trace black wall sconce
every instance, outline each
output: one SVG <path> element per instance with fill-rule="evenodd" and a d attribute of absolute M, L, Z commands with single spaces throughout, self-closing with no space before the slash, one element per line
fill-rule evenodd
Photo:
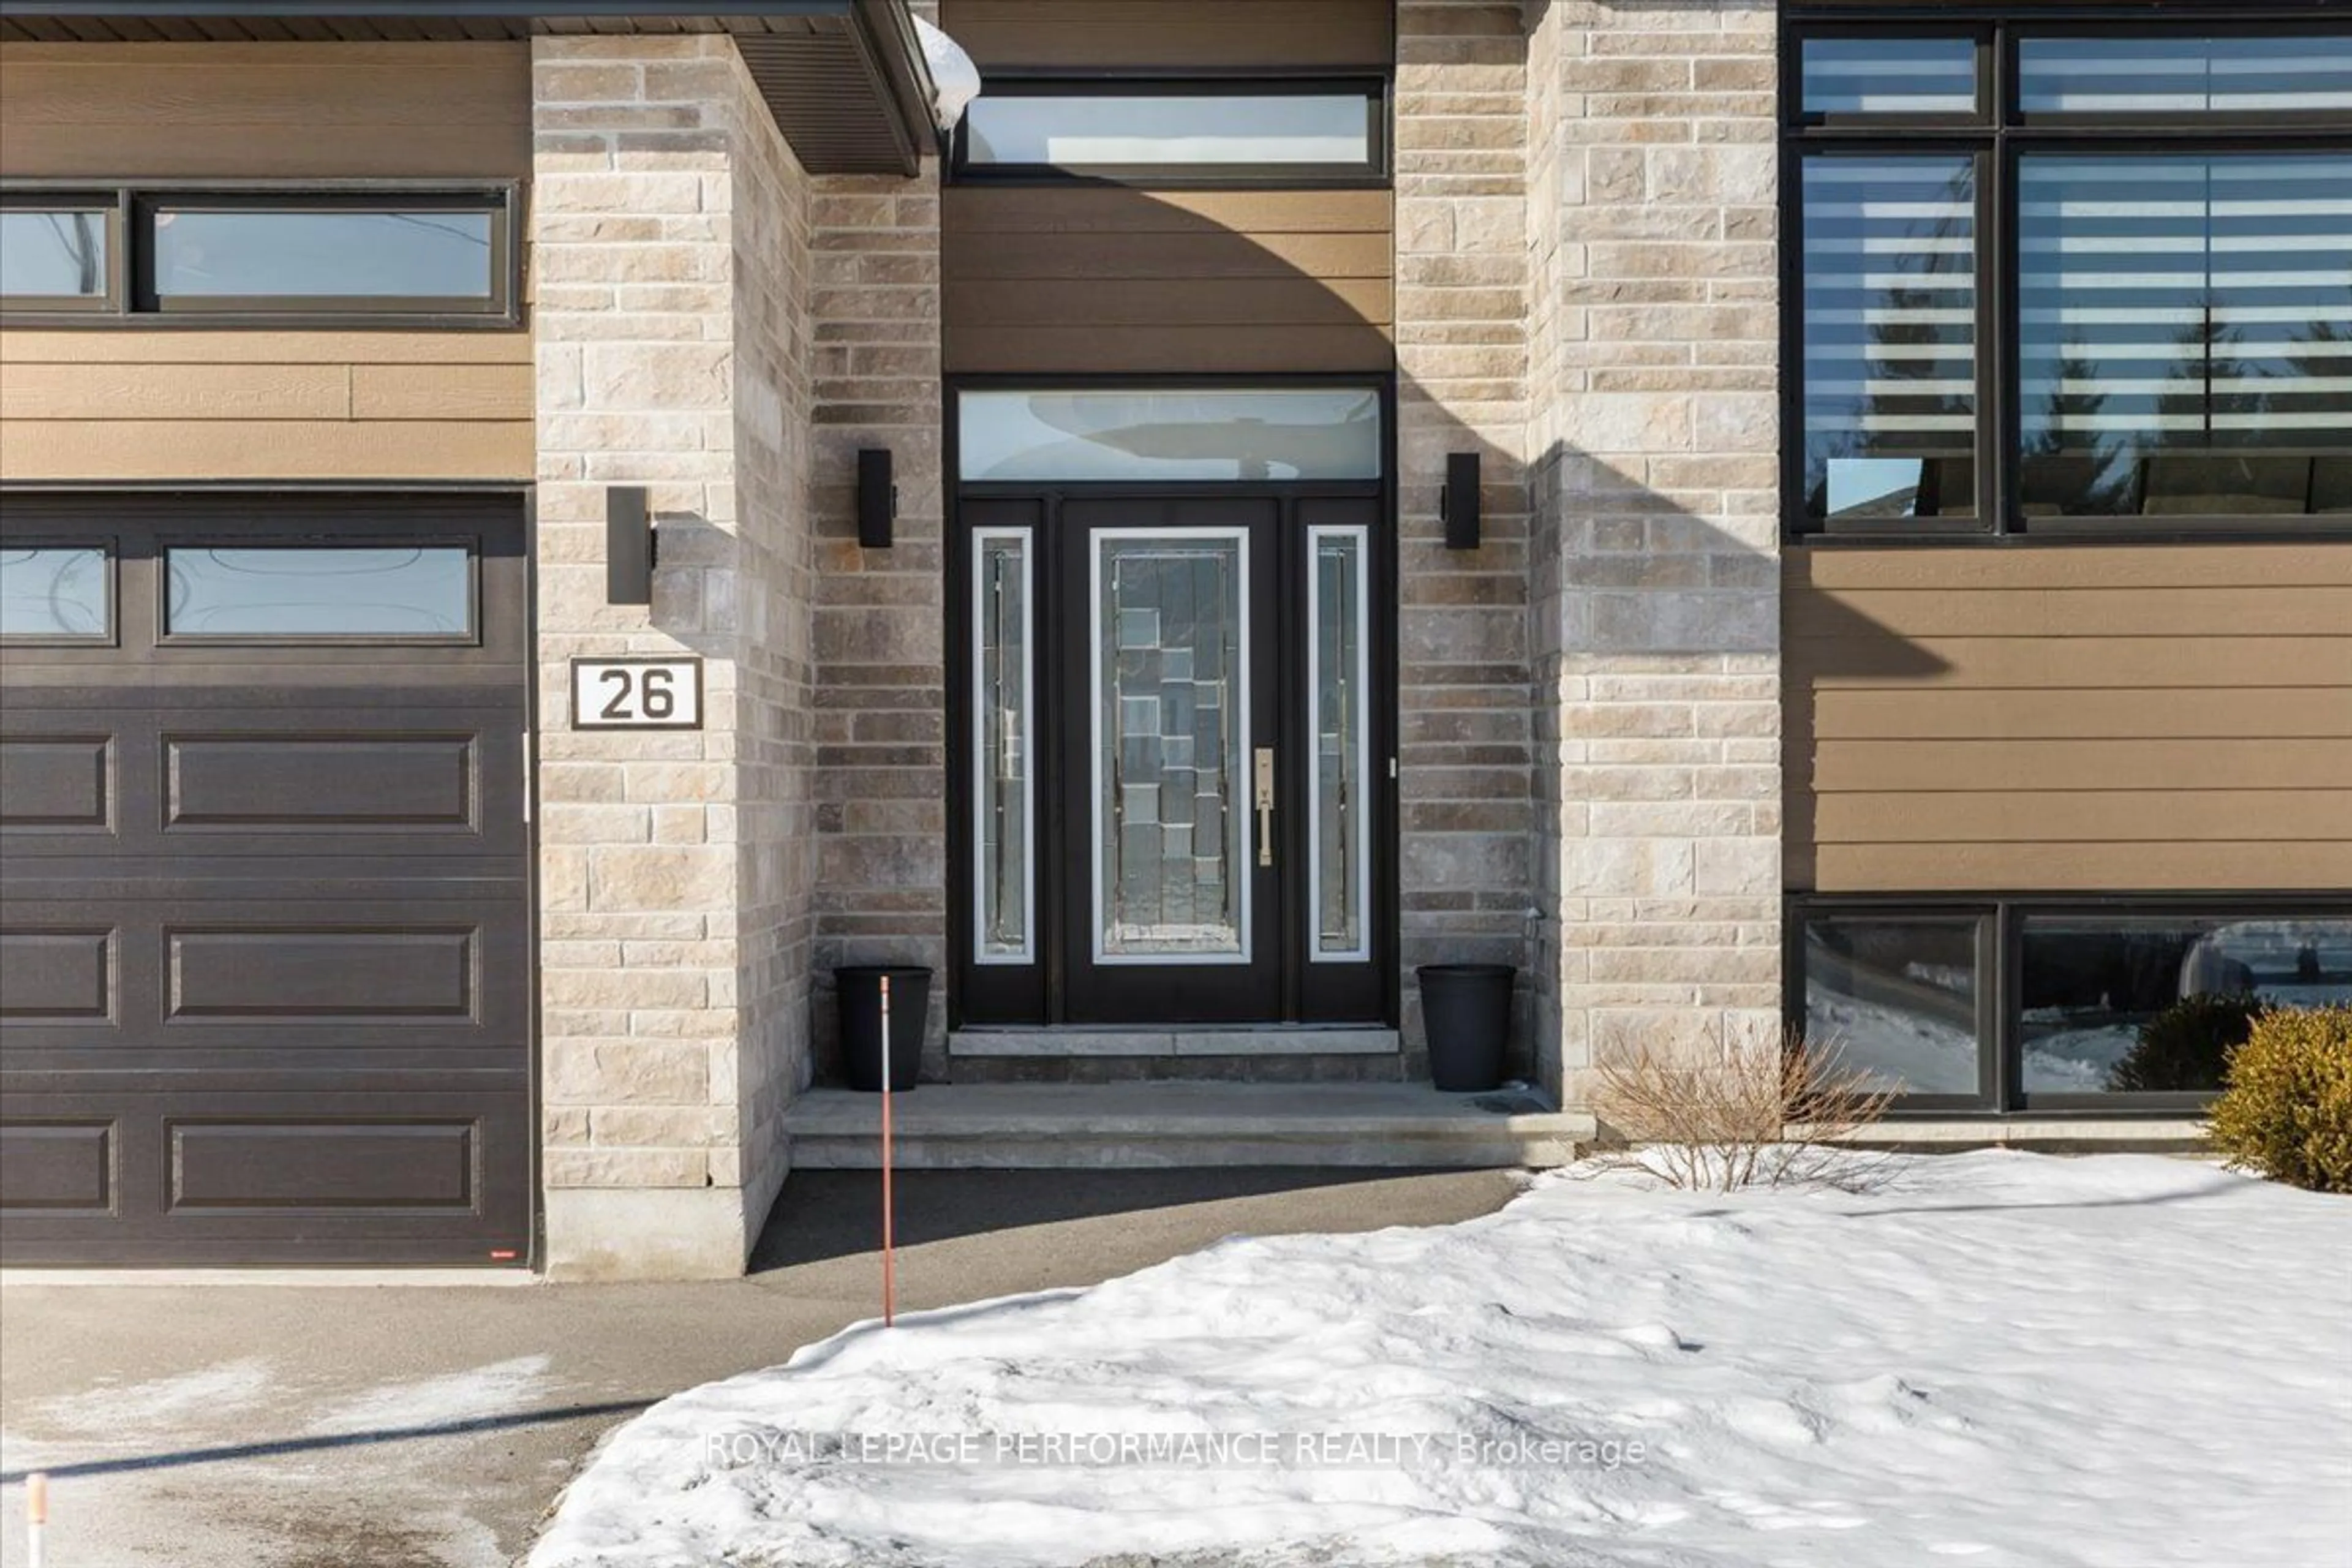
<path fill-rule="evenodd" d="M 857 513 L 859 543 L 866 548 L 889 548 L 893 542 L 893 526 L 898 509 L 898 494 L 893 477 L 893 454 L 888 448 L 862 448 L 857 453 Z"/>
<path fill-rule="evenodd" d="M 607 599 L 612 605 L 650 605 L 652 575 L 656 552 L 647 488 L 640 486 L 607 487 Z"/>
<path fill-rule="evenodd" d="M 1481 459 L 1476 452 L 1449 454 L 1446 462 L 1446 477 L 1440 500 L 1440 517 L 1444 525 L 1444 545 L 1450 550 L 1475 550 L 1480 546 Z"/>

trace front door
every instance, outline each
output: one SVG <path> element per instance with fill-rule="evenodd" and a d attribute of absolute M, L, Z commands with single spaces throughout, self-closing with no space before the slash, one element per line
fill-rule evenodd
<path fill-rule="evenodd" d="M 967 497 L 961 507 L 969 583 L 968 799 L 962 806 L 971 925 L 959 1008 L 961 1022 L 1094 1025 L 1384 1022 L 1391 801 L 1382 502 L 1379 493 L 1318 493 L 1297 487 L 1193 487 L 1157 494 L 1079 488 L 1032 497 Z"/>

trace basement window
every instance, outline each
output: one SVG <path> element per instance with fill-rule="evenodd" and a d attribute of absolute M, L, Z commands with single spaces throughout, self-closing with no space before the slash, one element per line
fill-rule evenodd
<path fill-rule="evenodd" d="M 955 134 L 953 167 L 960 180 L 1052 181 L 1077 179 L 1157 185 L 1382 184 L 1387 176 L 1385 89 L 1380 82 L 1252 80 L 1032 80 L 992 81 L 988 94 L 973 103 Z"/>
<path fill-rule="evenodd" d="M 399 182 L 371 182 L 328 190 L 277 185 L 141 185 L 60 195 L 24 185 L 0 193 L 5 226 L 0 306 L 13 320 L 57 316 L 60 323 L 137 322 L 155 326 L 181 317 L 209 325 L 367 324 L 509 326 L 519 321 L 519 205 L 511 184 L 460 188 Z"/>
<path fill-rule="evenodd" d="M 2298 1008 L 2352 1001 L 2352 907 L 2338 894 L 2034 896 L 1977 901 L 1897 895 L 1797 895 L 1790 904 L 1787 1021 L 1841 1067 L 1895 1092 L 1897 1112 L 1977 1111 L 2198 1113 L 2219 1089 L 2226 1042 L 2198 1033 L 2196 1015 L 2222 998 Z"/>

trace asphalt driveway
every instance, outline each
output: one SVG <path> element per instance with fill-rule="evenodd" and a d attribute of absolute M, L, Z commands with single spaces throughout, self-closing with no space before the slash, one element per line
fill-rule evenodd
<path fill-rule="evenodd" d="M 697 1384 L 782 1361 L 801 1346 L 877 1312 L 873 1173 L 812 1172 L 791 1180 L 746 1280 L 703 1284 L 629 1286 L 39 1285 L 19 1278 L 0 1289 L 0 1566 L 23 1563 L 23 1474 L 37 1468 L 52 1475 L 49 1568 L 498 1568 L 524 1549 L 544 1510 L 602 1432 L 647 1404 Z M 1493 1210 L 1517 1190 L 1517 1173 L 1246 1171 L 908 1173 L 900 1176 L 900 1307 L 908 1310 L 1116 1277 L 1240 1232 L 1346 1231 L 1449 1222 Z"/>

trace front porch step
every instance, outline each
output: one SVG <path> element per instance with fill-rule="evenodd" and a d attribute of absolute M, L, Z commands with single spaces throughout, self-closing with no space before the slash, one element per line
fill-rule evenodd
<path fill-rule="evenodd" d="M 1106 1084 L 929 1084 L 893 1098 L 896 1163 L 906 1169 L 1265 1166 L 1428 1168 L 1547 1168 L 1570 1163 L 1594 1136 L 1594 1121 L 1583 1113 L 1556 1111 L 1528 1090 L 1483 1095 L 1442 1094 L 1424 1083 L 1316 1083 L 1151 1081 Z M 879 1166 L 879 1095 L 822 1088 L 804 1093 L 785 1115 L 790 1164 L 802 1169 L 872 1169 Z"/>

